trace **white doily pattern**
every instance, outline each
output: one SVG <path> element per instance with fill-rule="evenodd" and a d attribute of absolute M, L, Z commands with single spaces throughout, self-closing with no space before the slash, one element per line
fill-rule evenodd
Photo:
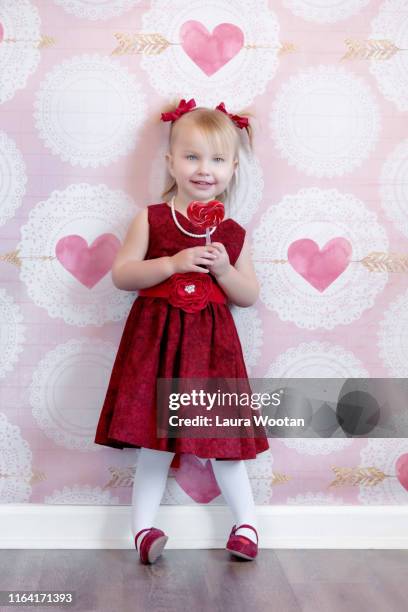
<path fill-rule="evenodd" d="M 264 376 L 268 378 L 329 378 L 333 379 L 337 378 L 341 379 L 352 378 L 365 378 L 369 376 L 368 372 L 361 362 L 349 351 L 340 346 L 324 342 L 313 341 L 309 343 L 302 343 L 295 347 L 290 348 L 276 358 L 270 366 Z"/>
<path fill-rule="evenodd" d="M 408 195 L 408 139 L 398 145 L 385 162 L 382 169 L 379 181 L 380 185 L 381 203 L 384 210 L 389 219 L 393 222 L 396 228 L 408 237 L 408 211 L 407 207 Z"/>
<path fill-rule="evenodd" d="M 331 455 L 336 452 L 341 451 L 352 446 L 354 440 L 346 439 L 338 439 L 340 438 L 333 439 L 329 438 L 325 439 L 313 438 L 280 438 L 280 442 L 288 448 L 295 450 L 300 455 L 314 456 Z"/>
<path fill-rule="evenodd" d="M 408 493 L 397 479 L 396 472 L 396 462 L 401 455 L 408 453 L 408 440 L 396 438 L 377 438 L 373 439 L 369 439 L 365 447 L 361 449 L 360 455 L 361 459 L 358 467 L 374 467 L 384 473 L 386 477 L 381 482 L 377 483 L 373 486 L 361 485 L 358 500 L 365 505 L 406 505 L 408 502 Z"/>
<path fill-rule="evenodd" d="M 36 98 L 34 115 L 36 127 L 40 137 L 52 152 L 73 165 L 79 165 L 84 168 L 106 166 L 133 150 L 139 137 L 139 131 L 146 118 L 146 95 L 137 79 L 116 59 L 95 54 L 91 55 L 84 54 L 64 61 L 53 68 L 41 83 Z"/>
<path fill-rule="evenodd" d="M 12 139 L 4 132 L 0 132 L 0 226 L 4 224 L 14 216 L 16 210 L 21 206 L 26 190 L 27 177 L 26 172 L 26 167 L 23 156 Z"/>
<path fill-rule="evenodd" d="M 151 55 L 142 55 L 140 66 L 147 74 L 154 89 L 165 98 L 173 98 L 176 90 L 181 97 L 190 96 L 192 87 L 194 87 L 194 99 L 204 105 L 215 106 L 223 100 L 227 109 L 236 112 L 249 104 L 255 97 L 264 93 L 268 83 L 275 75 L 278 67 L 279 35 L 279 24 L 275 13 L 271 11 L 266 0 L 242 0 L 238 3 L 233 3 L 226 0 L 192 0 L 187 3 L 183 0 L 152 0 L 150 10 L 143 15 L 141 31 L 160 34 L 171 43 L 162 53 Z M 220 23 L 228 23 L 240 28 L 244 36 L 244 45 L 235 56 L 209 76 L 187 55 L 181 44 L 180 29 L 189 21 L 199 22 L 211 33 Z M 246 44 L 259 45 L 259 49 L 244 49 Z M 204 47 L 201 51 L 202 58 L 206 55 Z"/>
<path fill-rule="evenodd" d="M 33 475 L 31 466 L 32 462 L 32 453 L 28 442 L 22 438 L 20 429 L 17 425 L 12 425 L 5 414 L 0 411 L 0 497 L 1 503 L 19 503 L 29 501 L 32 489 L 30 483 Z"/>
<path fill-rule="evenodd" d="M 385 312 L 382 320 L 379 325 L 378 333 L 378 340 L 379 354 L 385 367 L 387 368 L 391 376 L 404 378 L 408 376 L 408 290 L 401 295 L 391 304 Z"/>
<path fill-rule="evenodd" d="M 41 54 L 34 41 L 40 41 L 41 20 L 37 8 L 28 0 L 0 0 L 0 21 L 3 31 L 4 40 L 0 45 L 0 104 L 12 99 L 16 91 L 25 87 L 29 76 L 34 73 L 39 65 Z"/>
<path fill-rule="evenodd" d="M 230 217 L 243 226 L 247 225 L 250 222 L 257 211 L 262 200 L 264 183 L 261 165 L 256 157 L 245 150 L 241 150 L 239 156 L 239 165 L 236 175 L 236 185 L 231 190 L 230 196 L 225 202 L 226 217 Z M 164 201 L 161 195 L 167 186 L 166 177 L 166 170 L 165 155 L 168 150 L 167 144 L 162 144 L 152 164 L 151 168 L 149 184 L 149 191 L 151 195 L 151 202 L 158 202 Z M 171 194 L 165 198 L 169 202 Z"/>
<path fill-rule="evenodd" d="M 285 501 L 286 505 L 309 505 L 314 506 L 327 505 L 329 506 L 343 504 L 343 499 L 339 497 L 333 495 L 321 493 L 307 492 L 302 494 L 299 494 L 293 497 L 288 497 Z"/>
<path fill-rule="evenodd" d="M 362 8 L 368 5 L 369 0 L 324 0 L 324 3 L 320 0 L 283 0 L 283 5 L 291 11 L 297 16 L 302 18 L 308 21 L 320 23 L 335 23 L 346 19 L 353 15 L 357 14 Z"/>
<path fill-rule="evenodd" d="M 270 259 L 287 260 L 289 246 L 295 241 L 304 238 L 314 240 L 321 249 L 329 240 L 339 237 L 347 239 L 352 247 L 351 261 L 346 269 L 321 293 L 289 264 L 274 264 L 263 261 L 254 261 L 258 279 L 261 286 L 260 296 L 266 307 L 277 312 L 282 321 L 292 321 L 299 327 L 312 330 L 317 328 L 332 329 L 340 324 L 347 325 L 358 319 L 365 310 L 373 306 L 376 297 L 384 288 L 388 279 L 387 272 L 370 273 L 359 261 L 373 251 L 388 251 L 388 241 L 384 228 L 378 223 L 376 213 L 367 210 L 362 202 L 351 194 L 343 194 L 335 189 L 323 190 L 319 188 L 301 189 L 297 194 L 285 195 L 282 201 L 268 208 L 253 233 L 254 260 L 265 258 Z"/>
<path fill-rule="evenodd" d="M 119 505 L 119 497 L 112 497 L 110 492 L 107 490 L 102 490 L 100 486 L 93 487 L 89 485 L 80 485 L 76 484 L 71 487 L 64 486 L 62 490 L 54 490 L 52 494 L 44 497 L 44 503 L 49 504 L 70 504 L 75 505 L 79 504 L 90 505 Z"/>
<path fill-rule="evenodd" d="M 263 332 L 261 320 L 255 307 L 253 306 L 246 308 L 240 308 L 231 303 L 230 311 L 233 317 L 242 346 L 244 358 L 249 376 L 252 369 L 257 363 L 261 354 L 261 348 L 263 344 Z"/>
<path fill-rule="evenodd" d="M 122 244 L 129 225 L 137 211 L 131 198 L 121 191 L 112 191 L 104 185 L 75 184 L 69 186 L 63 191 L 53 191 L 47 200 L 38 203 L 30 212 L 28 221 L 21 229 L 21 241 L 17 246 L 22 258 L 20 278 L 26 285 L 29 297 L 39 306 L 45 308 L 50 316 L 63 318 L 66 323 L 79 326 L 101 325 L 108 321 L 119 321 L 128 315 L 136 293 L 118 290 L 112 283 L 111 274 L 107 273 L 91 290 L 64 268 L 56 256 L 56 246 L 59 240 L 67 236 L 79 235 L 85 239 L 89 246 L 98 237 L 106 233 L 115 235 Z M 41 260 L 41 256 L 51 256 L 52 260 Z"/>
<path fill-rule="evenodd" d="M 111 373 L 117 348 L 110 343 L 95 339 L 85 339 L 79 340 L 73 339 L 48 352 L 38 364 L 34 371 L 30 389 L 30 402 L 34 419 L 44 434 L 58 445 L 68 449 L 97 452 L 102 450 L 101 446 L 94 444 L 95 431 Z"/>
<path fill-rule="evenodd" d="M 402 50 L 395 53 L 385 61 L 372 60 L 369 65 L 369 70 L 374 77 L 383 96 L 395 104 L 400 111 L 408 111 L 408 58 L 405 50 L 408 46 L 408 7 L 407 0 L 385 0 L 379 4 L 379 14 L 372 20 L 371 31 L 367 38 L 374 39 L 388 40 L 394 45 Z"/>
<path fill-rule="evenodd" d="M 0 288 L 0 344 L 1 348 L 0 355 L 0 379 L 5 378 L 7 372 L 11 372 L 18 361 L 18 356 L 23 350 L 23 346 L 25 342 L 24 334 L 27 326 L 23 325 L 23 318 L 20 307 L 8 293 L 5 289 Z"/>
<path fill-rule="evenodd" d="M 302 343 L 298 346 L 290 348 L 282 354 L 272 363 L 264 376 L 268 378 L 278 379 L 331 378 L 330 388 L 334 392 L 333 383 L 338 381 L 339 392 L 346 378 L 363 378 L 368 377 L 368 373 L 361 362 L 350 352 L 338 346 L 325 342 L 314 341 L 310 343 Z M 279 438 L 286 447 L 296 450 L 299 454 L 312 456 L 329 454 L 351 446 L 354 440 L 339 438 L 328 438 L 324 439 L 312 438 Z M 312 392 L 313 386 L 310 380 L 307 389 Z M 317 382 L 317 391 L 320 386 Z"/>
<path fill-rule="evenodd" d="M 228 205 L 229 216 L 243 226 L 251 222 L 253 217 L 257 211 L 262 200 L 264 184 L 262 168 L 257 157 L 245 150 L 241 150 L 239 158 L 239 165 L 236 174 L 236 182 L 231 191 Z"/>
<path fill-rule="evenodd" d="M 330 65 L 321 65 L 311 67 L 289 78 L 280 88 L 273 102 L 270 117 L 271 138 L 282 157 L 299 170 L 317 177 L 331 177 L 342 176 L 360 166 L 373 150 L 379 139 L 380 125 L 379 109 L 372 91 L 364 80 L 342 67 Z"/>
<path fill-rule="evenodd" d="M 91 2 L 88 0 L 53 0 L 57 5 L 62 7 L 67 12 L 79 18 L 94 20 L 107 20 L 119 16 L 139 4 L 140 4 L 140 0 L 91 0 Z"/>

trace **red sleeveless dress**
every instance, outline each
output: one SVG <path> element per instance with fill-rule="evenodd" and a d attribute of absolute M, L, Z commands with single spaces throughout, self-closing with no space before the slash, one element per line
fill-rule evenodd
<path fill-rule="evenodd" d="M 176 453 L 170 466 L 178 469 L 181 453 L 192 453 L 201 458 L 232 459 L 254 459 L 257 454 L 270 449 L 263 426 L 253 426 L 254 436 L 230 438 L 157 438 L 156 433 L 156 378 L 182 378 L 207 377 L 248 378 L 240 341 L 228 303 L 209 301 L 200 311 L 190 312 L 170 304 L 166 297 L 150 297 L 138 295 L 130 310 L 117 353 L 96 430 L 94 443 L 116 448 L 143 447 Z M 205 237 L 191 237 L 181 232 L 175 224 L 168 203 L 148 205 L 149 243 L 145 259 L 171 256 L 186 248 L 205 245 Z M 241 252 L 246 230 L 229 217 L 220 223 L 211 236 L 212 242 L 221 242 L 225 247 L 233 266 Z M 186 231 L 203 234 L 180 211 L 175 211 L 179 223 Z M 243 405 L 238 416 L 250 418 L 252 409 Z"/>

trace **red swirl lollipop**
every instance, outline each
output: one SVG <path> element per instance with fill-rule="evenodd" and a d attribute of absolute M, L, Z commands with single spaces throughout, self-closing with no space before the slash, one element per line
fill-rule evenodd
<path fill-rule="evenodd" d="M 223 220 L 225 212 L 223 202 L 216 200 L 212 200 L 208 202 L 195 201 L 191 201 L 187 208 L 187 215 L 190 221 L 195 225 L 206 230 L 206 244 L 211 244 L 210 233 L 210 229 L 215 226 L 219 225 Z"/>

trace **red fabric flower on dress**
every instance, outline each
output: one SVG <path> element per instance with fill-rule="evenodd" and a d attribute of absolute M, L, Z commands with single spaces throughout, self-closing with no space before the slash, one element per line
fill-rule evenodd
<path fill-rule="evenodd" d="M 168 299 L 169 303 L 176 307 L 182 308 L 185 312 L 192 313 L 196 312 L 204 308 L 208 303 L 212 285 L 212 281 L 206 273 L 188 272 L 186 273 L 179 273 L 173 274 L 170 280 L 170 293 Z"/>

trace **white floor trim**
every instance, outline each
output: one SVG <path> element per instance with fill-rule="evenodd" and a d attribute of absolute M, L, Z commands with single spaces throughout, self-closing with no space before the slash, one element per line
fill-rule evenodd
<path fill-rule="evenodd" d="M 274 506 L 257 507 L 260 548 L 271 549 L 293 548 L 350 549 L 408 549 L 408 506 Z M 134 548 L 130 528 L 130 506 L 47 505 L 26 503 L 22 504 L 0 504 L 0 548 L 5 549 L 123 549 Z M 161 505 L 154 526 L 163 529 L 169 537 L 166 549 L 179 549 L 224 548 L 234 522 L 228 507 L 194 504 L 183 506 Z"/>

